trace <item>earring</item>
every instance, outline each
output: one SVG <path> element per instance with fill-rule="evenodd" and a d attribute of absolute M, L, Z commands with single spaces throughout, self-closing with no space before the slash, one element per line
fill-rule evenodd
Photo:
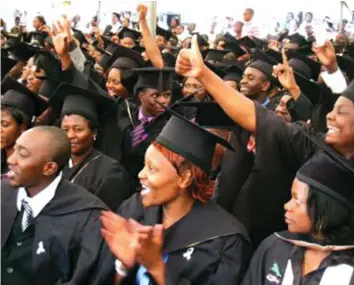
<path fill-rule="evenodd" d="M 97 135 L 93 136 L 93 140 L 96 141 L 96 136 Z"/>

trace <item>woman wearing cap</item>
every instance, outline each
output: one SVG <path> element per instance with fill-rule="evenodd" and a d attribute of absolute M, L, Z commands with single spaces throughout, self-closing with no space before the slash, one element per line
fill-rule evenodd
<path fill-rule="evenodd" d="M 2 90 L 3 94 L 1 102 L 1 174 L 5 174 L 8 172 L 7 163 L 7 158 L 12 154 L 14 150 L 13 148 L 18 137 L 26 130 L 31 127 L 33 117 L 38 116 L 42 113 L 46 106 L 46 102 L 34 93 L 12 78 L 8 76 L 6 76 L 2 83 Z"/>
<path fill-rule="evenodd" d="M 69 165 L 64 168 L 63 172 L 63 176 L 70 181 L 83 187 L 100 198 L 104 202 L 113 210 L 116 210 L 123 201 L 131 195 L 131 181 L 130 177 L 123 167 L 116 161 L 95 149 L 94 145 L 98 131 L 99 123 L 103 111 L 107 110 L 114 101 L 107 96 L 94 93 L 85 90 L 68 84 L 61 84 L 49 102 L 53 108 L 61 111 L 60 123 L 60 127 L 66 132 L 71 144 L 71 159 Z"/>
<path fill-rule="evenodd" d="M 229 165 L 224 165 L 220 178 L 219 204 L 234 214 L 250 230 L 253 241 L 256 244 L 273 232 L 284 229 L 285 225 L 281 214 L 283 201 L 289 198 L 288 190 L 297 171 L 317 150 L 316 145 L 307 137 L 310 132 L 305 126 L 301 128 L 294 124 L 289 124 L 272 112 L 267 110 L 236 91 L 230 88 L 204 65 L 195 38 L 192 50 L 184 50 L 180 52 L 176 65 L 176 70 L 180 75 L 196 77 L 208 92 L 220 105 L 229 116 L 240 126 L 234 130 L 233 136 L 239 134 L 241 139 L 235 142 L 237 150 L 234 155 L 228 151 L 224 161 Z M 325 137 L 325 143 L 340 153 L 346 159 L 354 164 L 354 81 L 338 98 L 332 111 L 327 116 L 327 123 L 328 131 Z M 248 149 L 247 144 L 249 133 L 255 133 L 255 141 L 254 156 Z M 335 56 L 327 60 L 326 65 L 335 63 Z M 257 210 L 249 211 L 249 207 Z M 282 75 L 287 77 L 287 71 Z M 327 57 L 322 53 L 322 58 Z"/>
<path fill-rule="evenodd" d="M 288 231 L 273 234 L 264 241 L 257 250 L 242 284 L 246 285 L 279 284 L 287 285 L 294 284 L 354 284 L 354 196 L 353 192 L 354 186 L 354 170 L 340 164 L 326 153 L 322 152 L 311 159 L 298 172 L 292 186 L 292 198 L 285 205 L 285 220 L 288 226 Z"/>
<path fill-rule="evenodd" d="M 122 205 L 119 211 L 121 217 L 112 213 L 103 213 L 102 218 L 103 226 L 102 233 L 109 247 L 117 259 L 116 264 L 116 280 L 123 279 L 121 284 L 150 284 L 149 281 L 155 280 L 156 284 L 240 284 L 244 270 L 247 265 L 251 251 L 250 243 L 242 225 L 218 206 L 209 202 L 213 193 L 213 183 L 208 179 L 216 144 L 219 143 L 227 147 L 231 147 L 225 140 L 201 128 L 197 125 L 171 111 L 172 116 L 156 140 L 149 147 L 145 155 L 145 165 L 139 174 L 142 191 L 133 196 Z M 192 136 L 196 139 L 189 141 L 185 139 Z M 136 219 L 136 221 L 124 220 L 128 218 Z M 110 268 L 104 263 L 105 271 Z M 105 262 L 112 262 L 109 256 Z"/>

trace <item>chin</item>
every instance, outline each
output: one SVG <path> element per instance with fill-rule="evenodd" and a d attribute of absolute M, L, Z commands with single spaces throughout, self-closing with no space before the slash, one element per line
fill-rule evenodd
<path fill-rule="evenodd" d="M 338 139 L 337 138 L 330 135 L 326 135 L 325 138 L 325 143 L 332 146 L 336 145 L 338 143 Z"/>

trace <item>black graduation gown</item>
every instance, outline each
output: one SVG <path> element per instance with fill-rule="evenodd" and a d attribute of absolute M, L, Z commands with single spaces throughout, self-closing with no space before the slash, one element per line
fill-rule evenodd
<path fill-rule="evenodd" d="M 9 171 L 7 161 L 6 152 L 5 150 L 1 150 L 1 174 L 4 174 L 8 172 Z"/>
<path fill-rule="evenodd" d="M 67 166 L 63 169 L 63 177 L 71 182 L 81 186 L 88 190 L 99 198 L 114 211 L 117 210 L 121 203 L 132 194 L 132 182 L 130 176 L 122 166 L 118 162 L 96 150 L 93 150 L 90 155 L 87 156 L 83 162 L 71 168 Z"/>
<path fill-rule="evenodd" d="M 196 202 L 192 209 L 188 214 L 175 224 L 165 231 L 163 251 L 167 256 L 166 269 L 166 284 L 173 285 L 181 284 L 192 285 L 211 284 L 236 285 L 240 283 L 249 262 L 252 251 L 252 247 L 245 229 L 242 224 L 215 204 L 203 204 Z M 140 195 L 137 193 L 123 203 L 118 213 L 125 218 L 132 218 L 145 225 L 153 225 L 161 222 L 161 218 L 162 208 L 158 206 L 147 208 L 143 208 Z M 115 273 L 113 266 L 114 260 L 113 256 L 108 256 L 102 264 L 102 270 L 100 276 L 95 280 L 96 284 L 112 284 L 111 281 Z M 136 284 L 136 275 L 138 267 L 137 265 L 121 283 L 122 285 L 131 284 Z M 190 256 L 189 261 L 186 257 L 186 252 L 193 247 L 193 252 Z M 209 222 L 205 223 L 201 223 L 201 218 Z"/>
<path fill-rule="evenodd" d="M 251 239 L 254 245 L 258 245 L 263 239 L 273 232 L 285 230 L 284 213 L 283 206 L 290 197 L 291 185 L 297 170 L 316 152 L 316 147 L 301 131 L 302 126 L 295 124 L 288 124 L 274 113 L 256 104 L 256 130 L 255 134 L 256 148 L 256 154 L 247 151 L 247 145 L 250 134 L 238 126 L 234 128 L 230 142 L 236 152 L 227 150 L 223 162 L 217 190 L 218 196 L 218 204 L 231 213 L 244 224 L 250 234 Z"/>
<path fill-rule="evenodd" d="M 81 187 L 63 179 L 59 184 L 54 197 L 44 208 L 34 220 L 35 231 L 32 249 L 32 258 L 33 274 L 37 285 L 62 284 L 89 285 L 91 281 L 91 276 L 95 274 L 96 263 L 101 251 L 103 240 L 100 231 L 101 225 L 99 217 L 101 211 L 107 208 L 99 199 Z M 4 179 L 1 183 L 1 241 L 3 249 L 8 239 L 18 212 L 16 203 L 18 190 L 12 187 Z M 35 253 L 41 241 L 46 252 L 42 254 Z"/>
<path fill-rule="evenodd" d="M 131 175 L 136 181 L 136 185 L 140 184 L 137 178 L 138 174 L 144 167 L 144 163 L 145 153 L 151 142 L 155 140 L 165 125 L 169 117 L 165 112 L 149 122 L 144 126 L 147 135 L 148 135 L 147 139 L 146 139 L 134 148 L 132 148 L 131 143 L 131 133 L 134 129 L 133 125 L 128 126 L 127 128 L 123 130 L 123 143 L 124 145 L 123 150 L 122 164 Z M 139 124 L 138 116 L 139 112 L 139 108 L 138 107 L 133 115 L 134 124 L 135 126 Z"/>
<path fill-rule="evenodd" d="M 333 251 L 321 264 L 318 269 L 302 277 L 302 263 L 305 249 L 290 242 L 289 239 L 294 240 L 298 240 L 299 235 L 284 231 L 286 232 L 277 233 L 273 234 L 263 241 L 252 258 L 252 260 L 244 279 L 241 285 L 272 285 L 276 284 L 293 285 L 319 285 L 323 277 L 324 280 L 324 273 L 327 268 L 341 264 L 347 264 L 354 267 L 353 250 L 341 251 Z M 285 281 L 286 271 L 289 260 L 292 264 L 288 267 L 293 275 L 294 283 Z M 354 274 L 352 274 L 351 281 L 349 283 L 341 283 L 343 276 L 338 276 L 339 284 L 354 285 Z"/>

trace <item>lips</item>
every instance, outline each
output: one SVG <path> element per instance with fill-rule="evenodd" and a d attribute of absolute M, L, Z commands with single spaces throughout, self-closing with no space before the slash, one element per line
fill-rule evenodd
<path fill-rule="evenodd" d="M 338 135 L 339 133 L 339 129 L 334 127 L 329 126 L 327 127 L 328 129 L 327 134 L 330 135 Z"/>
<path fill-rule="evenodd" d="M 144 185 L 142 185 L 142 191 L 141 189 L 140 194 L 141 196 L 145 196 L 150 193 L 151 193 L 151 189 Z"/>

